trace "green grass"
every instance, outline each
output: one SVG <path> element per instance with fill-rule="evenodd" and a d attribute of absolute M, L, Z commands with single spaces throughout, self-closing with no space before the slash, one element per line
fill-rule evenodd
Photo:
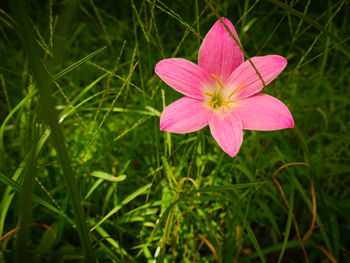
<path fill-rule="evenodd" d="M 148 0 L 118 1 L 31 1 L 29 9 L 20 0 L 0 5 L 0 122 L 0 262 L 306 262 L 346 262 L 350 260 L 349 235 L 350 159 L 349 104 L 350 4 L 346 1 L 287 0 L 252 1 L 170 1 Z M 233 21 L 247 56 L 278 54 L 288 58 L 287 68 L 263 91 L 282 100 L 292 111 L 296 128 L 271 132 L 245 131 L 243 144 L 237 156 L 231 158 L 220 149 L 207 128 L 185 135 L 170 134 L 159 130 L 159 119 L 164 107 L 182 96 L 161 81 L 154 72 L 154 65 L 163 58 L 182 57 L 197 62 L 198 48 L 206 33 L 219 17 L 224 16 Z"/>

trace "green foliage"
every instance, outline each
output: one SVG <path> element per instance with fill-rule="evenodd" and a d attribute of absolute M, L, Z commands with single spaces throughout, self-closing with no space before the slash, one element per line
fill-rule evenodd
<path fill-rule="evenodd" d="M 12 6 L 0 5 L 0 87 L 0 262 L 75 262 L 80 261 L 117 262 L 305 262 L 349 262 L 350 165 L 349 98 L 349 24 L 350 4 L 345 1 L 288 0 L 250 1 L 162 1 L 158 0 L 104 1 L 50 1 L 33 1 L 20 17 L 14 0 Z M 287 69 L 263 91 L 279 98 L 291 109 L 296 125 L 294 129 L 266 132 L 245 131 L 243 144 L 237 156 L 231 158 L 222 151 L 210 134 L 208 128 L 184 136 L 159 131 L 159 118 L 164 107 L 182 96 L 157 78 L 154 72 L 154 65 L 163 58 L 182 57 L 197 62 L 198 49 L 205 34 L 220 15 L 227 17 L 235 25 L 243 47 L 249 56 L 280 54 L 288 59 Z M 24 23 L 24 16 L 29 16 L 31 22 Z"/>

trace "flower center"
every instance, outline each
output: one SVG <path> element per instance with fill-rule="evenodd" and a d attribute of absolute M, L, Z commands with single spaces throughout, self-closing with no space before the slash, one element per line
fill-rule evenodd
<path fill-rule="evenodd" d="M 219 86 L 215 88 L 213 93 L 205 92 L 201 95 L 205 95 L 210 97 L 207 105 L 214 109 L 219 109 L 223 107 L 224 106 L 229 109 L 231 109 L 230 104 L 234 103 L 238 103 L 239 102 L 234 100 L 230 100 L 230 99 L 233 95 L 241 86 L 237 87 L 228 97 L 224 95 L 224 87 L 223 85 L 217 76 L 213 74 L 211 74 L 212 78 L 213 76 L 217 82 Z"/>
<path fill-rule="evenodd" d="M 209 101 L 208 105 L 215 109 L 216 108 L 221 107 L 223 101 L 221 96 L 219 96 L 221 95 L 217 93 L 213 95 L 212 94 L 210 102 Z"/>

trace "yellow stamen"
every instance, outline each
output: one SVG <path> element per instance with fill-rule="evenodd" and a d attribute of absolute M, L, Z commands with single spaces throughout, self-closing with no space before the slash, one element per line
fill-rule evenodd
<path fill-rule="evenodd" d="M 229 105 L 227 104 L 232 103 L 239 103 L 237 101 L 231 100 L 227 100 L 229 101 L 224 101 L 220 104 L 225 106 L 229 109 L 231 109 Z"/>
<path fill-rule="evenodd" d="M 222 102 L 224 103 L 238 103 L 238 101 L 230 100 L 226 101 Z"/>
<path fill-rule="evenodd" d="M 230 109 L 229 105 L 227 104 L 225 103 L 227 102 L 222 102 L 221 104 L 225 106 L 229 109 Z"/>
<path fill-rule="evenodd" d="M 240 88 L 244 87 L 244 85 L 241 85 L 239 86 L 230 94 L 228 98 L 229 98 Z"/>
<path fill-rule="evenodd" d="M 222 84 L 216 75 L 212 74 L 210 75 L 213 76 L 216 80 L 222 89 L 223 88 L 224 88 Z"/>
<path fill-rule="evenodd" d="M 210 106 L 215 104 L 215 102 L 216 104 L 218 100 L 217 99 L 212 102 L 208 104 Z"/>
<path fill-rule="evenodd" d="M 203 95 L 207 95 L 213 97 L 214 95 L 210 93 L 205 92 L 201 94 Z"/>

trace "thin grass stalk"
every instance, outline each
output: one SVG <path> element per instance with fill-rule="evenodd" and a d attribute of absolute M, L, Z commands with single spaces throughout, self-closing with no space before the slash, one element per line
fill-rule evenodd
<path fill-rule="evenodd" d="M 291 7 L 287 4 L 281 2 L 277 0 L 268 0 L 268 1 L 294 15 L 300 18 L 304 21 L 310 24 L 314 27 L 328 36 L 337 42 L 342 43 L 342 39 L 332 33 L 325 27 L 310 18 L 302 13 Z M 350 55 L 349 51 L 350 47 L 345 43 L 341 44 L 344 48 L 340 50 L 345 54 L 345 55 L 349 57 Z"/>

